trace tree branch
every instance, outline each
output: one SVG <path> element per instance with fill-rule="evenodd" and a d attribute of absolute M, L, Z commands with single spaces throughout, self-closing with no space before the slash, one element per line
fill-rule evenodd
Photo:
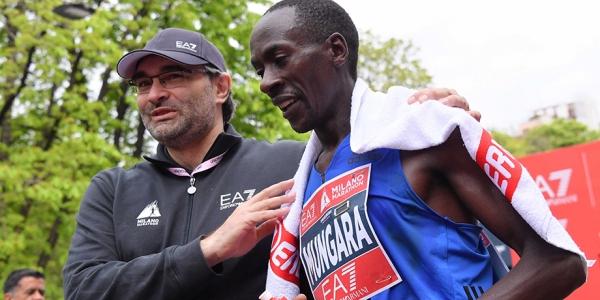
<path fill-rule="evenodd" d="M 126 102 L 127 91 L 129 88 L 128 84 L 126 80 L 122 80 L 120 84 L 121 96 L 119 97 L 116 109 L 117 109 L 117 120 L 122 121 L 124 120 L 127 111 L 129 106 Z M 120 150 L 121 138 L 123 133 L 123 129 L 119 127 L 115 129 L 113 140 L 113 144 L 116 148 Z"/>
<path fill-rule="evenodd" d="M 133 153 L 134 158 L 135 157 L 140 158 L 142 153 L 143 153 L 144 140 L 144 136 L 146 128 L 145 127 L 143 123 L 141 115 L 139 115 L 138 118 L 137 136 L 137 140 L 135 144 L 135 149 Z"/>

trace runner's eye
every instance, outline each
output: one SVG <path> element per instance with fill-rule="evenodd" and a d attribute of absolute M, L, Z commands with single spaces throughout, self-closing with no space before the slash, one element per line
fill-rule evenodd
<path fill-rule="evenodd" d="M 283 65 L 285 64 L 287 60 L 287 56 L 277 56 L 279 57 L 275 57 L 274 61 L 276 65 Z"/>

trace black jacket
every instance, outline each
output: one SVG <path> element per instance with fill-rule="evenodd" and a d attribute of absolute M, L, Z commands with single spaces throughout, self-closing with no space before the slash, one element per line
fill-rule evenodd
<path fill-rule="evenodd" d="M 292 178 L 298 166 L 305 144 L 300 142 L 284 141 L 273 143 L 242 138 L 230 125 L 226 125 L 226 132 L 219 136 L 205 157 L 204 162 L 227 151 L 218 166 L 194 175 L 195 194 L 187 193 L 192 181 L 189 176 L 175 176 L 168 168 L 179 167 L 169 156 L 163 144 L 158 146 L 157 155 L 126 170 L 118 167 L 98 173 L 92 180 L 84 196 L 76 219 L 77 225 L 63 272 L 65 299 L 256 299 L 264 291 L 271 236 L 265 238 L 245 256 L 225 261 L 211 269 L 206 263 L 199 245 L 199 238 L 212 232 L 222 224 L 240 203 L 274 183 Z"/>

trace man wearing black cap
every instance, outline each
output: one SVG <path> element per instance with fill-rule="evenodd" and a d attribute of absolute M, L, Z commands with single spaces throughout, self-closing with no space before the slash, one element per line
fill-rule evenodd
<path fill-rule="evenodd" d="M 279 208 L 282 204 L 292 202 L 294 195 L 279 196 L 293 185 L 291 180 L 278 182 L 293 177 L 304 148 L 304 143 L 288 141 L 273 143 L 242 138 L 229 123 L 235 108 L 231 95 L 231 78 L 227 73 L 222 54 L 198 32 L 171 28 L 162 31 L 153 38 L 144 49 L 131 52 L 122 57 L 116 68 L 120 76 L 131 79 L 129 83 L 137 94 L 138 108 L 147 129 L 158 142 L 157 154 L 127 170 L 118 167 L 98 173 L 92 180 L 84 196 L 77 218 L 77 226 L 63 271 L 65 299 L 257 299 L 264 289 L 271 238 L 262 239 L 273 232 L 276 219 L 288 213 L 289 208 Z M 429 97 L 448 97 L 453 105 L 468 107 L 463 98 L 445 89 L 427 90 Z"/>
<path fill-rule="evenodd" d="M 157 154 L 127 170 L 116 168 L 101 172 L 94 177 L 84 196 L 77 219 L 77 226 L 64 270 L 64 289 L 66 299 L 186 299 L 193 298 L 232 299 L 238 294 L 256 298 L 263 288 L 269 251 L 270 239 L 260 239 L 272 233 L 274 220 L 261 223 L 285 214 L 285 209 L 273 209 L 290 200 L 289 196 L 270 198 L 290 188 L 290 181 L 267 188 L 281 180 L 292 178 L 304 146 L 301 142 L 284 141 L 272 144 L 266 142 L 242 138 L 229 123 L 235 107 L 231 97 L 231 79 L 227 72 L 222 54 L 198 32 L 172 28 L 161 31 L 143 49 L 126 54 L 119 62 L 117 68 L 119 75 L 128 78 L 137 95 L 138 108 L 147 129 L 158 142 Z"/>

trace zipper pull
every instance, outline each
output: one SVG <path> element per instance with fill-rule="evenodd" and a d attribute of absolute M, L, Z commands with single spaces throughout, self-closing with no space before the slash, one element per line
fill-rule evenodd
<path fill-rule="evenodd" d="M 195 178 L 194 177 L 190 177 L 190 186 L 187 190 L 188 194 L 193 195 L 196 191 L 196 187 L 194 186 L 195 182 Z"/>

